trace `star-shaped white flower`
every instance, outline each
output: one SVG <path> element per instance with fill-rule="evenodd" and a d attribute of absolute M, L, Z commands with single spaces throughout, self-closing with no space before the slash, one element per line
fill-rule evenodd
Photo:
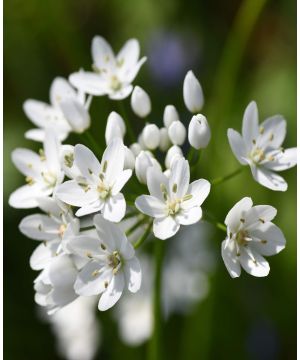
<path fill-rule="evenodd" d="M 55 131 L 58 138 L 62 141 L 66 139 L 69 133 L 73 130 L 77 132 L 80 132 L 90 126 L 90 118 L 87 110 L 89 102 L 83 93 L 75 91 L 65 78 L 58 77 L 53 80 L 50 89 L 50 104 L 45 103 L 37 100 L 30 99 L 25 101 L 23 107 L 27 117 L 39 128 L 30 130 L 25 133 L 26 138 L 37 141 L 44 141 L 46 128 L 51 128 Z"/>
<path fill-rule="evenodd" d="M 133 173 L 131 169 L 124 170 L 125 148 L 121 139 L 117 138 L 112 140 L 104 152 L 101 163 L 98 161 L 93 152 L 83 145 L 76 145 L 74 152 L 74 161 L 77 167 L 81 171 L 81 176 L 60 185 L 57 190 L 56 194 L 59 199 L 66 203 L 80 208 L 75 215 L 81 216 L 101 211 L 105 219 L 115 222 L 119 222 L 124 217 L 126 209 L 126 203 L 123 195 L 120 191 Z"/>
<path fill-rule="evenodd" d="M 269 264 L 263 256 L 270 256 L 278 253 L 285 248 L 286 241 L 282 232 L 271 220 L 276 216 L 277 210 L 271 206 L 263 205 L 253 206 L 251 198 L 245 197 L 237 203 L 234 206 L 229 212 L 225 220 L 227 227 L 227 237 L 222 243 L 222 256 L 227 269 L 232 278 L 239 277 L 241 273 L 241 267 L 250 274 L 257 277 L 267 276 L 270 270 Z"/>
<path fill-rule="evenodd" d="M 128 39 L 116 57 L 111 47 L 103 37 L 95 36 L 92 42 L 92 48 L 93 68 L 94 72 L 89 72 L 81 71 L 71 74 L 69 80 L 76 88 L 80 89 L 86 93 L 97 96 L 108 95 L 110 99 L 118 100 L 126 98 L 131 93 L 133 88 L 131 84 L 135 78 L 141 67 L 146 60 L 146 57 L 139 59 L 140 48 L 137 39 Z"/>
<path fill-rule="evenodd" d="M 23 234 L 32 239 L 42 241 L 42 242 L 34 251 L 30 258 L 30 267 L 35 270 L 40 270 L 46 267 L 52 259 L 54 257 L 65 252 L 67 239 L 71 236 L 73 236 L 79 232 L 80 227 L 79 220 L 74 217 L 71 208 L 67 205 L 54 198 L 39 198 L 37 201 L 41 210 L 45 212 L 45 214 L 33 214 L 25 217 L 20 223 L 19 228 Z"/>
<path fill-rule="evenodd" d="M 50 196 L 53 192 L 56 186 L 63 181 L 64 174 L 61 168 L 59 156 L 61 146 L 53 130 L 47 129 L 44 142 L 44 150 L 38 154 L 30 150 L 21 148 L 15 149 L 12 153 L 12 161 L 19 171 L 25 175 L 27 184 L 14 191 L 9 198 L 9 205 L 16 208 L 33 208 L 39 206 L 37 199 Z"/>
<path fill-rule="evenodd" d="M 290 168 L 296 165 L 297 152 L 297 148 L 284 149 L 281 147 L 286 135 L 286 121 L 282 116 L 276 115 L 266 119 L 260 126 L 258 122 L 258 112 L 256 102 L 251 102 L 246 108 L 243 119 L 242 131 L 242 135 L 232 129 L 228 129 L 228 138 L 232 151 L 239 162 L 243 165 L 250 165 L 252 174 L 255 180 L 262 185 L 272 190 L 279 191 L 287 191 L 287 183 L 283 178 L 275 173 L 275 171 L 282 171 Z"/>
<path fill-rule="evenodd" d="M 120 298 L 125 288 L 134 293 L 139 290 L 141 283 L 141 271 L 140 264 L 135 256 L 135 252 L 133 247 L 127 239 L 125 234 L 120 230 L 119 226 L 106 220 L 98 213 L 94 218 L 94 223 L 97 232 L 97 236 L 80 235 L 71 239 L 68 246 L 76 254 L 86 259 L 90 260 L 78 274 L 74 287 L 77 294 L 84 296 L 91 296 L 101 294 L 98 306 L 99 310 L 103 311 L 112 307 Z"/>
<path fill-rule="evenodd" d="M 34 281 L 35 299 L 36 303 L 47 308 L 48 314 L 52 314 L 73 301 L 78 297 L 74 290 L 74 285 L 78 272 L 74 263 L 68 255 L 60 255 L 52 259 L 52 260 L 39 275 Z"/>
<path fill-rule="evenodd" d="M 190 171 L 188 161 L 182 158 L 173 162 L 169 179 L 158 169 L 154 167 L 150 167 L 147 173 L 147 184 L 150 194 L 139 196 L 136 200 L 135 205 L 140 211 L 149 216 L 154 217 L 153 230 L 156 237 L 163 240 L 171 237 L 176 234 L 181 225 L 189 225 L 198 222 L 202 216 L 202 209 L 200 207 L 208 195 L 210 190 L 210 183 L 204 179 L 197 180 L 189 184 L 190 176 Z"/>

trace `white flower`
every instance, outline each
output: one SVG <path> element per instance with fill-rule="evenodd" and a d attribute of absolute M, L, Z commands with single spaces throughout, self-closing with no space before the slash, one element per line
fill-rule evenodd
<path fill-rule="evenodd" d="M 163 127 L 159 129 L 160 131 L 160 138 L 159 149 L 163 152 L 167 151 L 169 148 L 171 144 L 170 139 L 169 137 L 167 128 Z"/>
<path fill-rule="evenodd" d="M 123 141 L 126 131 L 126 127 L 123 119 L 117 112 L 113 111 L 109 114 L 107 121 L 107 123 L 105 131 L 105 136 L 106 144 L 108 145 L 112 139 L 116 138 L 117 137 L 122 139 Z"/>
<path fill-rule="evenodd" d="M 125 156 L 124 165 L 124 169 L 129 169 L 134 170 L 135 166 L 135 156 L 132 151 L 131 149 L 130 149 L 126 146 L 124 146 L 125 150 Z"/>
<path fill-rule="evenodd" d="M 171 124 L 174 120 L 175 121 L 179 120 L 179 116 L 177 111 L 174 105 L 167 105 L 164 110 L 163 118 L 163 122 L 166 128 L 168 128 Z"/>
<path fill-rule="evenodd" d="M 125 214 L 126 208 L 126 203 L 123 194 L 119 193 L 132 174 L 131 169 L 124 170 L 125 149 L 121 139 L 115 138 L 110 143 L 104 152 L 101 163 L 97 159 L 93 153 L 86 147 L 80 144 L 75 146 L 74 157 L 74 161 L 82 175 L 73 180 L 68 181 L 59 186 L 56 193 L 57 197 L 66 203 L 81 208 L 76 212 L 76 216 L 81 216 L 101 211 L 104 217 L 110 221 L 119 222 Z"/>
<path fill-rule="evenodd" d="M 139 60 L 140 47 L 138 41 L 135 39 L 131 39 L 126 42 L 116 57 L 111 47 L 103 37 L 95 36 L 92 42 L 92 49 L 93 66 L 94 72 L 79 71 L 70 75 L 69 79 L 72 85 L 81 90 L 89 94 L 99 96 L 108 95 L 110 99 L 118 100 L 126 98 L 132 91 L 132 83 L 144 62 L 146 61 L 146 56 Z"/>
<path fill-rule="evenodd" d="M 62 357 L 68 360 L 90 360 L 94 359 L 101 342 L 101 336 L 100 325 L 95 313 L 95 297 L 78 297 L 75 301 L 61 309 L 51 316 L 46 319 L 50 322 L 57 341 L 58 349 Z"/>
<path fill-rule="evenodd" d="M 135 86 L 131 96 L 131 106 L 134 113 L 138 116 L 142 118 L 143 118 L 149 115 L 151 111 L 151 101 L 149 96 L 141 87 L 137 86 Z"/>
<path fill-rule="evenodd" d="M 193 72 L 190 69 L 186 75 L 184 80 L 183 89 L 183 95 L 185 104 L 188 110 L 192 113 L 199 113 L 202 108 L 204 102 L 204 98 L 202 89 L 200 84 L 198 80 L 195 76 Z"/>
<path fill-rule="evenodd" d="M 178 120 L 176 120 L 171 123 L 168 129 L 168 134 L 171 141 L 174 145 L 183 145 L 184 142 L 186 137 L 186 129 L 182 122 Z"/>
<path fill-rule="evenodd" d="M 70 303 L 78 297 L 74 290 L 74 285 L 78 271 L 71 259 L 68 255 L 61 255 L 53 258 L 52 260 L 34 281 L 35 299 L 36 303 L 42 306 L 46 306 L 49 314 L 52 314 L 63 307 Z"/>
<path fill-rule="evenodd" d="M 183 157 L 183 155 L 182 151 L 180 147 L 176 145 L 173 145 L 168 151 L 165 158 L 165 165 L 168 170 L 171 166 L 172 162 L 174 158 L 179 158 Z"/>
<path fill-rule="evenodd" d="M 44 142 L 44 149 L 39 155 L 30 150 L 21 148 L 15 149 L 12 153 L 12 161 L 19 171 L 25 175 L 27 184 L 14 191 L 9 198 L 9 205 L 16 208 L 33 208 L 38 206 L 37 198 L 50 196 L 53 192 L 54 188 L 63 181 L 64 174 L 61 168 L 59 156 L 60 152 L 60 144 L 53 130 L 47 129 Z"/>
<path fill-rule="evenodd" d="M 50 105 L 40 101 L 30 99 L 25 102 L 23 107 L 27 117 L 39 128 L 30 130 L 25 133 L 25 137 L 37 141 L 44 141 L 45 133 L 45 128 L 53 128 L 57 136 L 61 141 L 65 140 L 71 131 L 81 132 L 90 126 L 90 118 L 87 110 L 88 104 L 85 100 L 84 94 L 80 92 L 76 92 L 64 78 L 56 77 L 52 83 L 50 89 Z"/>
<path fill-rule="evenodd" d="M 77 236 L 73 238 L 69 245 L 75 253 L 90 260 L 79 273 L 74 286 L 76 293 L 83 296 L 91 296 L 101 294 L 98 306 L 99 310 L 103 311 L 112 307 L 120 298 L 125 287 L 130 291 L 134 293 L 139 290 L 141 283 L 141 270 L 139 262 L 135 256 L 134 248 L 129 242 L 124 234 L 117 225 L 105 220 L 100 214 L 94 216 L 94 222 L 97 232 L 97 237 L 90 237 L 86 235 Z"/>
<path fill-rule="evenodd" d="M 258 112 L 256 102 L 251 102 L 246 108 L 243 119 L 242 135 L 232 129 L 228 129 L 228 139 L 232 150 L 238 161 L 243 165 L 249 165 L 253 176 L 256 181 L 262 185 L 272 190 L 279 191 L 287 191 L 287 182 L 280 176 L 273 171 L 282 171 L 290 168 L 296 165 L 297 152 L 297 148 L 283 149 L 281 146 L 286 135 L 286 121 L 282 116 L 278 115 L 267 118 L 259 127 L 258 118 Z"/>
<path fill-rule="evenodd" d="M 152 150 L 156 149 L 159 145 L 160 139 L 160 132 L 158 127 L 154 124 L 147 124 L 144 128 L 142 134 L 142 141 L 146 147 L 148 149 Z"/>
<path fill-rule="evenodd" d="M 159 170 L 154 167 L 150 168 L 147 173 L 147 184 L 150 194 L 140 196 L 136 199 L 135 204 L 140 211 L 149 216 L 154 217 L 153 230 L 156 237 L 163 240 L 171 237 L 176 234 L 181 225 L 189 225 L 197 222 L 201 219 L 202 215 L 201 205 L 208 195 L 210 190 L 210 184 L 207 180 L 201 179 L 189 184 L 190 176 L 190 171 L 188 161 L 184 159 L 179 159 L 172 164 L 170 177 L 168 178 Z"/>
<path fill-rule="evenodd" d="M 37 200 L 40 209 L 47 214 L 33 214 L 25 217 L 20 223 L 19 228 L 23 234 L 32 239 L 42 241 L 42 242 L 34 251 L 30 259 L 30 267 L 35 270 L 40 270 L 46 267 L 55 256 L 64 252 L 65 248 L 64 244 L 68 239 L 71 236 L 78 233 L 80 227 L 79 220 L 74 217 L 70 207 L 56 199 L 52 198 L 41 198 Z"/>
<path fill-rule="evenodd" d="M 80 176 L 80 171 L 74 162 L 74 146 L 72 145 L 63 145 L 61 146 L 60 155 L 60 161 L 61 167 L 66 176 L 72 179 L 76 178 L 76 177 Z"/>
<path fill-rule="evenodd" d="M 161 167 L 159 163 L 153 156 L 151 152 L 147 151 L 141 151 L 139 155 L 137 157 L 135 163 L 135 172 L 138 179 L 142 184 L 146 184 L 147 180 L 147 172 L 150 167 L 155 167 L 159 169 L 161 169 Z"/>
<path fill-rule="evenodd" d="M 193 116 L 190 122 L 188 130 L 188 136 L 189 142 L 191 146 L 198 150 L 201 149 L 206 148 L 209 142 L 210 142 L 211 136 L 210 128 L 207 121 L 206 117 L 201 114 L 198 114 Z"/>
<path fill-rule="evenodd" d="M 136 158 L 142 150 L 142 148 L 140 144 L 138 143 L 132 143 L 134 144 L 130 145 L 130 149 L 135 156 Z"/>
<path fill-rule="evenodd" d="M 277 210 L 271 206 L 263 205 L 253 206 L 251 198 L 245 197 L 237 203 L 234 206 L 229 212 L 225 220 L 227 227 L 227 237 L 222 243 L 222 256 L 227 269 L 232 278 L 239 277 L 241 272 L 241 267 L 251 275 L 259 277 L 267 276 L 269 272 L 270 268 L 268 263 L 263 256 L 270 256 L 278 253 L 285 248 L 286 241 L 283 234 L 279 228 L 270 221 L 276 216 Z"/>

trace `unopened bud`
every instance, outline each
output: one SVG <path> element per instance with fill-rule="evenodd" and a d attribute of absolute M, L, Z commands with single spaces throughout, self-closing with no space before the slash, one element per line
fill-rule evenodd
<path fill-rule="evenodd" d="M 192 71 L 188 71 L 188 72 L 185 77 L 183 87 L 183 96 L 185 104 L 187 108 L 191 113 L 195 113 L 199 112 L 202 108 L 204 101 L 203 91 L 199 82 Z"/>
<path fill-rule="evenodd" d="M 206 148 L 210 140 L 211 136 L 210 128 L 208 123 L 206 117 L 201 114 L 196 114 L 198 115 L 193 116 L 190 122 L 188 132 L 188 139 L 191 146 L 198 150 L 202 148 Z"/>

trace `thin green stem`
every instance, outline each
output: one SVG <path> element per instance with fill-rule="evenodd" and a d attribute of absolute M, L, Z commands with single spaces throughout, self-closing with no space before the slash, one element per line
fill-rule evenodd
<path fill-rule="evenodd" d="M 101 147 L 97 142 L 93 136 L 88 129 L 83 134 L 86 139 L 88 143 L 97 154 L 99 156 L 101 155 L 103 151 Z"/>
<path fill-rule="evenodd" d="M 187 155 L 187 159 L 190 164 L 192 164 L 193 159 L 195 154 L 195 148 L 191 146 Z"/>
<path fill-rule="evenodd" d="M 223 231 L 227 232 L 227 230 L 226 226 L 218 221 L 209 211 L 205 210 L 204 213 L 203 220 L 208 222 L 214 225 L 219 229 Z"/>
<path fill-rule="evenodd" d="M 129 138 L 130 142 L 133 143 L 137 140 L 135 140 L 135 135 L 132 128 L 127 116 L 126 110 L 123 101 L 118 101 L 119 110 L 125 122 L 127 131 Z"/>
<path fill-rule="evenodd" d="M 146 222 L 148 221 L 148 218 L 143 216 L 140 220 L 139 220 L 132 226 L 126 231 L 126 236 L 127 236 L 131 235 L 134 231 Z"/>
<path fill-rule="evenodd" d="M 241 173 L 244 169 L 242 166 L 231 173 L 225 176 L 216 178 L 215 180 L 214 178 L 211 182 L 212 185 L 218 185 L 228 180 Z"/>
<path fill-rule="evenodd" d="M 197 152 L 197 157 L 196 161 L 192 166 L 192 173 L 195 172 L 196 172 L 197 175 L 197 171 L 200 161 L 202 152 L 203 151 L 199 150 Z"/>
<path fill-rule="evenodd" d="M 152 220 L 148 225 L 147 229 L 146 230 L 142 236 L 135 242 L 133 246 L 134 246 L 135 249 L 139 248 L 145 241 L 148 237 L 151 231 L 152 225 Z"/>
<path fill-rule="evenodd" d="M 156 238 L 154 242 L 155 252 L 155 269 L 154 290 L 153 309 L 154 321 L 154 325 L 152 338 L 150 342 L 149 353 L 149 360 L 157 360 L 164 359 L 162 348 L 163 341 L 162 337 L 163 333 L 163 320 L 161 302 L 162 273 L 164 254 L 164 250 L 165 242 Z"/>

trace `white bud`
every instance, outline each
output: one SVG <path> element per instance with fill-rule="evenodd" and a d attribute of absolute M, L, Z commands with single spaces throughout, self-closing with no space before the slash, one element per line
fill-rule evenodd
<path fill-rule="evenodd" d="M 132 143 L 134 144 L 130 145 L 130 149 L 134 155 L 136 158 L 142 150 L 142 148 L 140 144 L 138 143 Z"/>
<path fill-rule="evenodd" d="M 124 165 L 124 169 L 129 169 L 133 170 L 135 167 L 135 157 L 132 151 L 126 146 L 124 146 L 125 148 L 125 156 Z"/>
<path fill-rule="evenodd" d="M 77 100 L 75 99 L 70 98 L 61 102 L 59 105 L 62 111 L 64 116 L 68 122 L 73 131 L 77 133 L 82 133 L 87 129 L 90 127 L 90 116 L 87 109 Z"/>
<path fill-rule="evenodd" d="M 186 129 L 182 122 L 178 120 L 173 122 L 172 123 L 168 129 L 168 134 L 171 141 L 174 145 L 181 145 L 184 143 L 186 136 Z"/>
<path fill-rule="evenodd" d="M 183 157 L 183 155 L 182 151 L 180 147 L 176 145 L 173 145 L 168 151 L 166 155 L 165 162 L 165 164 L 166 168 L 170 168 L 172 160 L 173 157 L 178 155 L 182 157 Z"/>
<path fill-rule="evenodd" d="M 211 136 L 210 128 L 208 123 L 206 117 L 201 114 L 196 114 L 198 115 L 193 116 L 190 122 L 188 132 L 188 136 L 189 142 L 191 146 L 198 150 L 207 147 L 207 146 L 210 140 Z"/>
<path fill-rule="evenodd" d="M 135 163 L 135 172 L 138 179 L 141 183 L 146 184 L 147 182 L 147 172 L 149 168 L 150 167 L 154 166 L 158 168 L 159 169 L 161 169 L 161 167 L 157 160 L 156 160 L 150 152 L 146 151 L 141 151 L 141 152 L 137 157 Z"/>
<path fill-rule="evenodd" d="M 163 118 L 163 122 L 166 128 L 168 128 L 171 124 L 174 120 L 175 121 L 179 120 L 179 115 L 174 105 L 167 105 L 164 110 Z"/>
<path fill-rule="evenodd" d="M 107 122 L 105 133 L 105 138 L 107 146 L 111 140 L 115 138 L 119 138 L 123 139 L 126 132 L 126 127 L 123 118 L 116 112 L 114 111 L 110 113 L 108 117 Z"/>
<path fill-rule="evenodd" d="M 192 113 L 196 113 L 200 111 L 202 107 L 204 102 L 204 98 L 202 89 L 200 84 L 198 80 L 195 76 L 193 72 L 190 70 L 186 75 L 184 80 L 183 89 L 183 96 L 185 104 L 188 110 Z"/>
<path fill-rule="evenodd" d="M 171 145 L 170 139 L 169 138 L 168 131 L 165 127 L 161 127 L 163 128 L 160 128 L 160 138 L 159 149 L 163 152 L 167 151 L 168 149 Z"/>
<path fill-rule="evenodd" d="M 147 148 L 151 150 L 152 150 L 156 149 L 159 145 L 160 139 L 160 132 L 158 127 L 154 124 L 148 124 L 144 127 L 142 135 L 142 140 Z"/>
<path fill-rule="evenodd" d="M 151 111 L 151 101 L 149 96 L 141 87 L 137 86 L 135 86 L 131 96 L 131 106 L 134 113 L 138 116 L 142 118 L 146 117 Z"/>

